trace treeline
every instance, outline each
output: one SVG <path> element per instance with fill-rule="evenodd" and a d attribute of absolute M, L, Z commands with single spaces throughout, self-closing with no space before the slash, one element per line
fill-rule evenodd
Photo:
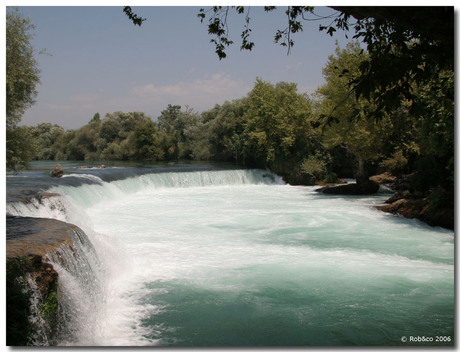
<path fill-rule="evenodd" d="M 387 171 L 397 176 L 413 174 L 415 189 L 425 193 L 437 185 L 453 194 L 454 174 L 454 72 L 446 72 L 424 86 L 412 86 L 412 93 L 418 98 L 407 101 L 390 113 L 377 111 L 377 104 L 373 104 L 372 97 L 356 97 L 347 85 L 359 69 L 359 65 L 366 54 L 355 42 L 343 49 L 337 48 L 335 55 L 331 56 L 323 71 L 326 82 L 313 97 L 298 92 L 296 84 L 283 82 L 274 84 L 258 79 L 250 93 L 241 99 L 229 101 L 201 113 L 176 105 L 168 105 L 154 121 L 142 112 L 113 112 L 101 118 L 97 112 L 88 124 L 77 130 L 64 131 L 60 126 L 44 123 L 34 127 L 24 127 L 35 142 L 35 160 L 76 160 L 95 161 L 128 160 L 161 161 L 185 159 L 196 160 L 231 161 L 241 166 L 269 168 L 292 184 L 311 184 L 318 181 L 334 182 L 339 177 L 356 177 L 359 182 L 366 180 L 370 174 Z"/>
<path fill-rule="evenodd" d="M 253 167 L 267 167 L 286 178 L 288 182 L 309 184 L 317 180 L 328 179 L 335 181 L 337 177 L 336 173 L 352 177 L 353 156 L 339 150 L 329 149 L 323 144 L 322 130 L 314 111 L 314 102 L 307 95 L 298 93 L 296 84 L 282 82 L 275 85 L 258 79 L 252 91 L 245 97 L 216 106 L 210 110 L 201 113 L 176 105 L 168 105 L 155 122 L 142 112 L 119 112 L 109 113 L 103 119 L 97 113 L 88 124 L 77 130 L 64 131 L 63 127 L 46 123 L 27 128 L 36 146 L 35 160 L 74 160 L 95 161 L 128 160 L 156 161 L 197 160 L 230 161 L 242 166 Z M 341 162 L 338 168 L 334 168 L 331 155 Z"/>

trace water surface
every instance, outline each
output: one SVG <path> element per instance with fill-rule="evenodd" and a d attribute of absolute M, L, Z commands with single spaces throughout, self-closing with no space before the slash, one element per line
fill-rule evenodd
<path fill-rule="evenodd" d="M 202 165 L 198 168 L 143 169 L 116 167 L 99 170 L 70 170 L 63 179 L 54 180 L 47 191 L 61 195 L 47 199 L 40 204 L 8 203 L 7 210 L 13 215 L 51 217 L 74 223 L 83 229 L 92 243 L 101 263 L 101 273 L 98 277 L 103 299 L 94 300 L 72 324 L 76 326 L 58 343 L 72 345 L 115 345 L 212 346 L 413 345 L 424 344 L 404 342 L 404 337 L 419 336 L 454 336 L 454 234 L 449 230 L 430 227 L 416 220 L 403 219 L 376 210 L 374 206 L 384 202 L 386 195 L 357 197 L 327 196 L 314 191 L 315 187 L 290 186 L 281 182 L 280 178 L 264 170 L 229 170 Z M 74 278 L 69 276 L 62 286 L 72 287 Z M 73 296 L 76 305 L 80 298 Z"/>

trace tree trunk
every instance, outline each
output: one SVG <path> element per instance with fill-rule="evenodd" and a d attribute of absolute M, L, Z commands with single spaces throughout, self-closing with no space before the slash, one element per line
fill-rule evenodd
<path fill-rule="evenodd" d="M 356 175 L 356 180 L 357 184 L 364 184 L 368 182 L 369 180 L 367 171 L 365 168 L 365 162 L 361 156 L 357 156 L 358 160 L 358 169 Z"/>
<path fill-rule="evenodd" d="M 356 176 L 356 183 L 360 193 L 363 194 L 370 194 L 375 193 L 379 190 L 379 185 L 375 182 L 369 179 L 369 175 L 367 170 L 365 166 L 365 161 L 361 156 L 357 156 L 358 160 L 358 168 Z"/>

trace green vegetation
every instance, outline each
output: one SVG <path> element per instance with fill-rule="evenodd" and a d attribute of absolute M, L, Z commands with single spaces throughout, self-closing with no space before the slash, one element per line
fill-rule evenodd
<path fill-rule="evenodd" d="M 39 310 L 41 315 L 48 323 L 48 324 L 54 328 L 57 322 L 57 316 L 59 305 L 58 298 L 57 287 L 54 287 L 49 293 L 48 295 L 40 305 Z"/>
<path fill-rule="evenodd" d="M 23 18 L 18 11 L 8 11 L 6 21 L 6 166 L 8 170 L 17 171 L 26 167 L 29 160 L 33 157 L 35 146 L 31 141 L 33 140 L 28 133 L 27 129 L 19 127 L 17 125 L 26 109 L 34 103 L 34 99 L 37 94 L 36 86 L 40 82 L 38 65 L 34 57 L 34 50 L 30 42 L 32 38 L 31 31 L 35 28 L 28 19 Z"/>

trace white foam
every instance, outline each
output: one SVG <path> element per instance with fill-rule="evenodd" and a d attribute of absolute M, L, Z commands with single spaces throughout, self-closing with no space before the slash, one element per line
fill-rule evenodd
<path fill-rule="evenodd" d="M 232 171 L 151 174 L 109 183 L 105 182 L 77 187 L 57 187 L 52 190 L 61 193 L 62 197 L 51 198 L 42 204 L 10 204 L 12 213 L 63 218 L 83 228 L 93 244 L 105 270 L 102 285 L 104 298 L 96 309 L 84 311 L 81 329 L 75 333 L 74 340 L 62 343 L 121 346 L 161 344 L 162 333 L 175 327 L 162 323 L 162 312 L 176 309 L 154 299 L 158 296 L 168 297 L 167 283 L 177 282 L 214 291 L 243 293 L 256 295 L 267 287 L 284 290 L 290 287 L 301 292 L 312 292 L 319 297 L 335 297 L 342 306 L 355 309 L 367 309 L 368 301 L 353 301 L 355 296 L 380 297 L 392 296 L 418 297 L 420 292 L 430 292 L 434 286 L 443 294 L 453 295 L 454 261 L 454 237 L 452 232 L 413 224 L 409 221 L 388 216 L 371 208 L 385 198 L 379 197 L 330 197 L 314 192 L 314 187 L 297 187 L 284 185 L 262 170 L 238 170 Z M 85 294 L 76 289 L 74 295 Z M 60 203 L 65 209 L 57 209 Z"/>

